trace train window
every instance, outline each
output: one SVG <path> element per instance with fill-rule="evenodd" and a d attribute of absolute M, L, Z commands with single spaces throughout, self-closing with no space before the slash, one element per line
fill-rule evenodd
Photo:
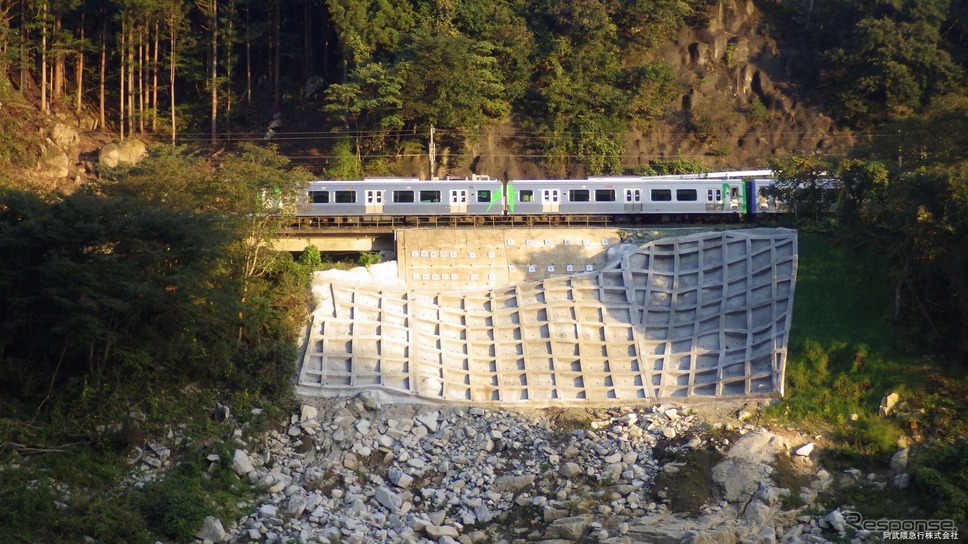
<path fill-rule="evenodd" d="M 405 190 L 401 191 L 393 191 L 392 197 L 394 203 L 410 203 L 414 202 L 414 191 L 410 190 Z"/>
<path fill-rule="evenodd" d="M 676 189 L 676 201 L 698 201 L 697 191 L 696 189 Z"/>
<path fill-rule="evenodd" d="M 570 190 L 570 200 L 574 202 L 588 202 L 590 199 L 590 194 L 589 190 L 583 189 L 579 189 L 575 190 Z"/>
<path fill-rule="evenodd" d="M 490 202 L 491 198 L 491 190 L 478 190 L 477 195 L 477 202 Z"/>
<path fill-rule="evenodd" d="M 712 189 L 708 189 L 707 192 L 707 202 L 712 202 L 713 200 L 713 191 Z"/>
<path fill-rule="evenodd" d="M 599 202 L 610 202 L 615 201 L 615 189 L 596 189 L 595 194 L 595 200 Z"/>
<path fill-rule="evenodd" d="M 329 195 L 329 191 L 310 191 L 309 195 L 311 203 L 315 204 L 330 203 Z"/>
<path fill-rule="evenodd" d="M 334 199 L 336 203 L 356 203 L 357 199 L 355 191 L 335 191 L 335 199 Z"/>
<path fill-rule="evenodd" d="M 441 192 L 438 190 L 421 190 L 419 195 L 421 203 L 432 203 L 441 202 Z"/>
<path fill-rule="evenodd" d="M 653 202 L 666 201 L 672 201 L 672 193 L 671 189 L 651 189 L 651 199 Z"/>
<path fill-rule="evenodd" d="M 534 194 L 533 190 L 522 190 L 519 192 L 520 202 L 534 202 Z"/>

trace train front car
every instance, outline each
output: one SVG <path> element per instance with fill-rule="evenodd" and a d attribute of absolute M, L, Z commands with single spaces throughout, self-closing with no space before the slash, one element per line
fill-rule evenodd
<path fill-rule="evenodd" d="M 579 220 L 583 218 L 598 218 L 604 220 L 623 222 L 635 222 L 655 219 L 692 220 L 713 216 L 719 217 L 728 216 L 740 217 L 747 212 L 747 193 L 745 183 L 739 179 L 702 179 L 683 177 L 650 177 L 616 176 L 612 177 L 593 177 L 583 180 L 515 180 L 508 183 L 509 215 L 528 217 L 530 222 L 555 216 L 561 220 Z"/>

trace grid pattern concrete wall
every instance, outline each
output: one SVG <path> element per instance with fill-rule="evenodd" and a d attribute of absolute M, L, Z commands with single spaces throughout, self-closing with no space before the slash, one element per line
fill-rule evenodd
<path fill-rule="evenodd" d="M 797 233 L 784 229 L 749 229 L 706 233 L 653 241 L 624 256 L 621 262 L 596 273 L 557 277 L 500 288 L 473 291 L 428 293 L 402 289 L 328 284 L 327 300 L 315 314 L 298 384 L 302 394 L 338 395 L 373 388 L 423 401 L 550 404 L 587 403 L 601 404 L 680 397 L 781 396 L 797 264 Z"/>

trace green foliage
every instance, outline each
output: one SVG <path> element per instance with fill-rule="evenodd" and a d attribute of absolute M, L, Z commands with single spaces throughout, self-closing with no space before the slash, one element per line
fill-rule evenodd
<path fill-rule="evenodd" d="M 771 112 L 763 103 L 758 96 L 754 96 L 746 112 L 746 118 L 748 123 L 753 124 L 767 122 L 771 117 Z"/>
<path fill-rule="evenodd" d="M 361 252 L 357 259 L 357 263 L 362 266 L 369 268 L 371 265 L 380 263 L 383 260 L 379 252 Z"/>
<path fill-rule="evenodd" d="M 903 492 L 885 493 L 884 489 L 878 486 L 861 483 L 839 489 L 828 502 L 835 504 L 846 504 L 861 512 L 868 519 L 949 519 L 954 521 L 963 532 L 968 525 L 968 494 L 964 493 L 968 485 L 968 459 L 964 438 L 954 443 L 916 446 L 911 450 L 908 471 L 911 475 L 911 485 Z"/>
<path fill-rule="evenodd" d="M 590 174 L 616 173 L 621 170 L 622 149 L 621 138 L 632 122 L 644 127 L 678 91 L 673 72 L 663 65 L 623 63 L 623 43 L 616 21 L 605 5 L 592 1 L 566 3 L 543 1 L 535 4 L 527 23 L 534 31 L 536 47 L 532 83 L 518 110 L 526 113 L 525 124 L 539 136 L 538 146 L 552 175 L 565 177 L 579 164 Z"/>
<path fill-rule="evenodd" d="M 21 535 L 41 536 L 36 534 L 36 530 L 55 532 L 57 528 L 45 528 L 35 525 L 36 519 L 57 519 L 61 517 L 54 502 L 60 498 L 47 479 L 32 479 L 22 471 L 11 470 L 4 473 L 4 478 L 0 479 L 0 497 L 3 501 L 4 508 L 0 510 L 0 534 L 4 541 L 15 542 L 20 540 Z"/>
<path fill-rule="evenodd" d="M 183 461 L 161 480 L 148 483 L 134 500 L 134 506 L 144 520 L 149 531 L 158 538 L 179 541 L 189 541 L 200 526 L 205 517 L 215 512 L 206 502 L 201 483 L 201 471 L 195 463 Z"/>
<path fill-rule="evenodd" d="M 311 244 L 304 249 L 299 258 L 299 264 L 308 270 L 312 272 L 322 269 L 322 259 L 319 250 L 316 246 Z"/>
<path fill-rule="evenodd" d="M 339 140 L 331 150 L 332 157 L 329 165 L 326 170 L 326 175 L 329 179 L 340 180 L 354 180 L 363 179 L 363 169 L 359 158 L 353 150 L 353 144 L 348 140 Z"/>
<path fill-rule="evenodd" d="M 6 377 L 0 385 L 3 418 L 0 422 L 0 454 L 5 464 L 12 450 L 46 452 L 30 458 L 29 472 L 46 475 L 73 491 L 66 507 L 8 509 L 7 489 L 0 483 L 5 512 L 1 521 L 3 540 L 20 541 L 25 534 L 47 542 L 73 542 L 83 533 L 107 542 L 190 540 L 202 516 L 237 502 L 245 493 L 228 469 L 209 472 L 190 462 L 198 452 L 188 452 L 189 464 L 166 480 L 149 485 L 136 501 L 114 488 L 128 449 L 168 430 L 167 422 L 180 421 L 188 443 L 222 433 L 209 418 L 196 416 L 216 401 L 231 405 L 242 416 L 257 406 L 272 414 L 290 406 L 296 348 L 293 340 L 308 310 L 308 269 L 265 246 L 275 227 L 270 218 L 286 215 L 306 174 L 292 168 L 271 148 L 244 147 L 240 153 L 222 157 L 220 166 L 205 164 L 183 149 L 160 147 L 141 163 L 106 171 L 98 194 L 79 192 L 47 201 L 25 192 L 5 189 L 0 194 L 0 302 L 0 368 Z M 27 509 L 35 509 L 31 524 L 44 528 L 39 535 L 23 528 Z M 142 425 L 121 416 L 134 408 L 148 415 Z M 96 426 L 126 421 L 120 431 L 94 432 Z"/>
<path fill-rule="evenodd" d="M 131 379 L 145 379 L 157 372 L 171 371 L 190 359 L 195 365 L 178 370 L 189 377 L 211 364 L 216 369 L 227 351 L 212 349 L 223 344 L 218 338 L 217 317 L 209 315 L 214 305 L 226 304 L 224 293 L 232 284 L 219 273 L 218 261 L 226 256 L 227 237 L 211 217 L 159 209 L 145 201 L 123 198 L 113 199 L 77 193 L 47 207 L 22 195 L 8 193 L 3 199 L 7 204 L 0 220 L 0 252 L 12 268 L 0 278 L 0 298 L 6 301 L 0 314 L 0 345 L 9 357 L 2 362 L 9 364 L 21 358 L 63 380 L 84 375 L 95 387 L 108 376 L 124 375 Z M 42 392 L 22 389 L 29 382 L 14 379 L 8 384 L 20 395 L 34 395 Z M 231 313 L 233 306 L 221 307 Z"/>
<path fill-rule="evenodd" d="M 9 165 L 21 168 L 33 167 L 40 159 L 42 152 L 39 139 L 33 136 L 34 131 L 39 123 L 39 119 L 34 119 L 32 114 L 26 113 L 19 117 L 15 115 L 0 115 L 0 165 Z"/>
<path fill-rule="evenodd" d="M 699 139 L 705 142 L 714 143 L 729 134 L 740 132 L 745 120 L 742 114 L 736 110 L 732 101 L 723 98 L 695 104 L 689 112 L 689 118 L 694 132 Z"/>
<path fill-rule="evenodd" d="M 606 4 L 594 0 L 566 3 L 543 1 L 528 5 L 478 0 L 455 3 L 417 3 L 410 8 L 360 0 L 348 3 L 328 2 L 348 67 L 342 82 L 328 86 L 325 110 L 354 132 L 357 163 L 366 163 L 367 154 L 390 147 L 401 148 L 414 132 L 423 135 L 431 123 L 439 129 L 438 143 L 455 150 L 464 148 L 483 128 L 513 116 L 537 136 L 532 141 L 553 176 L 563 176 L 580 166 L 589 173 L 619 173 L 623 154 L 622 138 L 632 124 L 646 131 L 680 90 L 671 67 L 640 60 L 665 32 L 671 32 L 713 2 L 659 0 Z M 341 167 L 332 169 L 338 174 L 353 178 Z M 394 134 L 394 130 L 412 127 L 411 131 Z M 374 20 L 383 25 L 379 31 L 374 28 Z"/>
<path fill-rule="evenodd" d="M 383 149 L 386 136 L 390 131 L 401 128 L 404 122 L 401 113 L 404 103 L 403 78 L 382 64 L 374 62 L 367 62 L 354 68 L 345 82 L 328 86 L 325 92 L 327 104 L 323 107 L 323 111 L 332 114 L 345 128 L 354 130 L 355 159 L 357 163 L 367 156 Z M 344 142 L 339 142 L 335 147 L 334 154 L 338 156 L 346 153 Z"/>
<path fill-rule="evenodd" d="M 862 421 L 875 418 L 882 395 L 898 390 L 902 395 L 924 387 L 927 379 L 927 364 L 906 352 L 904 338 L 898 335 L 892 320 L 893 284 L 890 272 L 890 261 L 877 245 L 851 237 L 801 231 L 799 237 L 799 269 L 789 356 L 786 367 L 786 396 L 782 402 L 768 409 L 769 414 L 841 429 L 855 451 L 880 452 L 890 438 L 897 436 L 899 422 L 891 420 L 860 424 L 847 430 L 850 414 L 858 414 Z"/>
<path fill-rule="evenodd" d="M 708 172 L 708 168 L 697 160 L 681 159 L 651 160 L 646 164 L 632 169 L 628 169 L 625 173 L 644 176 L 661 175 L 694 174 L 699 174 Z"/>
<path fill-rule="evenodd" d="M 920 451 L 912 460 L 914 467 L 912 482 L 915 489 L 923 494 L 926 509 L 939 519 L 952 519 L 962 527 L 968 524 L 968 452 L 968 442 L 963 438 L 952 444 L 944 444 Z"/>
<path fill-rule="evenodd" d="M 345 61 L 358 66 L 393 52 L 416 23 L 410 3 L 397 3 L 372 0 L 326 0 L 327 7 L 345 57 Z"/>
<path fill-rule="evenodd" d="M 921 109 L 938 96 L 965 88 L 964 43 L 959 37 L 964 30 L 964 7 L 947 0 L 902 0 L 887 2 L 869 2 L 861 0 L 818 0 L 814 2 L 782 2 L 773 9 L 787 26 L 784 33 L 804 45 L 804 51 L 814 53 L 804 57 L 803 73 L 809 74 L 808 83 L 833 98 L 834 110 L 840 119 L 860 127 L 871 127 L 886 121 L 901 119 Z"/>
<path fill-rule="evenodd" d="M 968 98 L 962 95 L 948 95 L 933 102 L 923 113 L 889 125 L 883 137 L 857 150 L 859 156 L 885 164 L 899 163 L 885 176 L 877 176 L 872 184 L 876 187 L 865 201 L 861 216 L 865 223 L 884 230 L 884 246 L 899 259 L 898 300 L 897 312 L 908 328 L 922 333 L 923 340 L 942 350 L 963 352 L 968 350 L 968 260 L 964 252 L 953 250 L 968 243 L 968 165 L 965 158 L 968 150 Z M 861 182 L 871 177 L 862 171 Z"/>
<path fill-rule="evenodd" d="M 897 450 L 897 440 L 900 434 L 896 425 L 892 422 L 877 418 L 863 418 L 845 427 L 841 438 L 856 452 L 866 455 L 873 455 L 886 456 Z"/>
<path fill-rule="evenodd" d="M 794 466 L 790 455 L 777 455 L 774 465 L 774 469 L 771 475 L 771 479 L 777 487 L 781 488 L 790 489 L 790 494 L 786 497 L 784 497 L 782 502 L 784 509 L 791 509 L 803 506 L 803 501 L 800 497 L 800 493 L 802 489 L 809 486 L 810 481 L 810 477 L 802 472 Z"/>
<path fill-rule="evenodd" d="M 775 188 L 778 198 L 790 204 L 796 217 L 804 217 L 817 219 L 838 200 L 838 191 L 829 187 L 828 181 L 834 176 L 835 166 L 830 159 L 820 156 L 797 157 L 792 156 L 784 159 L 779 158 L 771 159 L 770 165 L 776 179 Z"/>
<path fill-rule="evenodd" d="M 403 59 L 398 69 L 404 74 L 405 116 L 418 125 L 433 124 L 458 130 L 465 134 L 474 133 L 486 125 L 505 119 L 510 112 L 510 105 L 494 48 L 487 42 L 481 43 L 460 34 L 450 35 L 430 32 L 417 34 L 411 44 L 401 52 Z"/>
<path fill-rule="evenodd" d="M 843 190 L 837 212 L 839 217 L 848 225 L 857 224 L 862 218 L 862 214 L 870 213 L 865 205 L 869 202 L 873 202 L 875 213 L 878 205 L 883 200 L 883 196 L 888 186 L 889 170 L 883 163 L 875 161 L 865 161 L 853 159 L 847 159 L 839 164 L 837 178 L 842 182 Z"/>

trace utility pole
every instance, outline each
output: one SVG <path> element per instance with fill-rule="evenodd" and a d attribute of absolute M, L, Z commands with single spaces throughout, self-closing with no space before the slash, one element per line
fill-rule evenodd
<path fill-rule="evenodd" d="M 435 157 L 436 149 L 434 137 L 435 130 L 433 124 L 431 124 L 430 129 L 429 156 L 430 176 L 432 180 L 435 176 L 434 177 L 435 170 Z"/>

